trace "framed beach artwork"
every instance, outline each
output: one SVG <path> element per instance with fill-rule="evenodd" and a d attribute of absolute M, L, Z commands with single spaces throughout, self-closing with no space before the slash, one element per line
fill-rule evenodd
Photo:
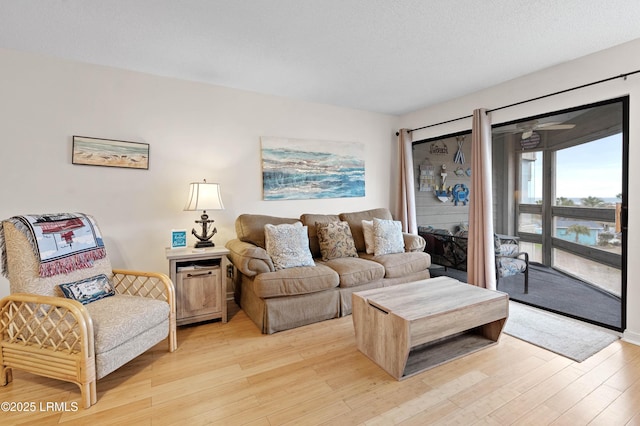
<path fill-rule="evenodd" d="M 145 143 L 132 142 L 79 136 L 73 136 L 72 159 L 72 164 L 141 169 L 149 169 L 149 144 Z"/>
<path fill-rule="evenodd" d="M 261 142 L 262 156 L 263 200 L 290 200 L 359 197 L 365 197 L 365 175 L 364 144 L 356 142 L 345 142 L 262 137 Z"/>

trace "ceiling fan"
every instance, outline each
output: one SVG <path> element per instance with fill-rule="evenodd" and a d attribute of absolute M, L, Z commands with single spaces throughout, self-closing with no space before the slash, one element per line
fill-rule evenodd
<path fill-rule="evenodd" d="M 521 133 L 521 139 L 524 140 L 529 138 L 533 135 L 534 131 L 541 130 L 563 130 L 575 128 L 575 124 L 564 124 L 561 122 L 551 122 L 541 123 L 537 120 L 532 120 L 515 124 L 515 130 L 513 127 L 509 126 L 502 129 L 495 129 L 496 132 L 501 133 Z"/>

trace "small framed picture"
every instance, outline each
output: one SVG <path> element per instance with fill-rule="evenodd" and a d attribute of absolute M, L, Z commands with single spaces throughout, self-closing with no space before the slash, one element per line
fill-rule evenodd
<path fill-rule="evenodd" d="M 186 230 L 172 230 L 171 233 L 171 247 L 172 249 L 179 248 L 185 248 L 187 245 L 187 234 Z"/>
<path fill-rule="evenodd" d="M 149 144 L 145 143 L 122 141 L 80 136 L 74 135 L 72 139 L 73 144 L 72 149 L 72 164 L 128 168 L 141 169 L 149 170 Z"/>

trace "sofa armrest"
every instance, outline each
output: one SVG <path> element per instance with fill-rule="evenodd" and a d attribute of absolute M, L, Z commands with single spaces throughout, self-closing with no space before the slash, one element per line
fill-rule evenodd
<path fill-rule="evenodd" d="M 266 250 L 253 244 L 236 239 L 232 239 L 226 243 L 225 247 L 230 251 L 228 258 L 239 271 L 243 274 L 250 277 L 263 273 L 276 271 L 271 259 Z"/>
<path fill-rule="evenodd" d="M 414 234 L 407 233 L 403 233 L 404 242 L 405 246 L 405 252 L 421 252 L 425 250 L 426 244 L 425 240 L 422 236 Z"/>

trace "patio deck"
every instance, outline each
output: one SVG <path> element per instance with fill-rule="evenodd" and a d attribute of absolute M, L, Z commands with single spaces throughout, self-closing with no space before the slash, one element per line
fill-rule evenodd
<path fill-rule="evenodd" d="M 520 302 L 618 331 L 622 331 L 622 303 L 621 299 L 598 288 L 553 269 L 537 263 L 531 263 L 529 275 L 529 293 L 524 295 L 524 275 L 519 275 L 499 279 L 498 290 L 508 293 L 510 298 Z M 432 277 L 446 275 L 467 283 L 467 272 L 434 265 L 430 270 Z"/>

